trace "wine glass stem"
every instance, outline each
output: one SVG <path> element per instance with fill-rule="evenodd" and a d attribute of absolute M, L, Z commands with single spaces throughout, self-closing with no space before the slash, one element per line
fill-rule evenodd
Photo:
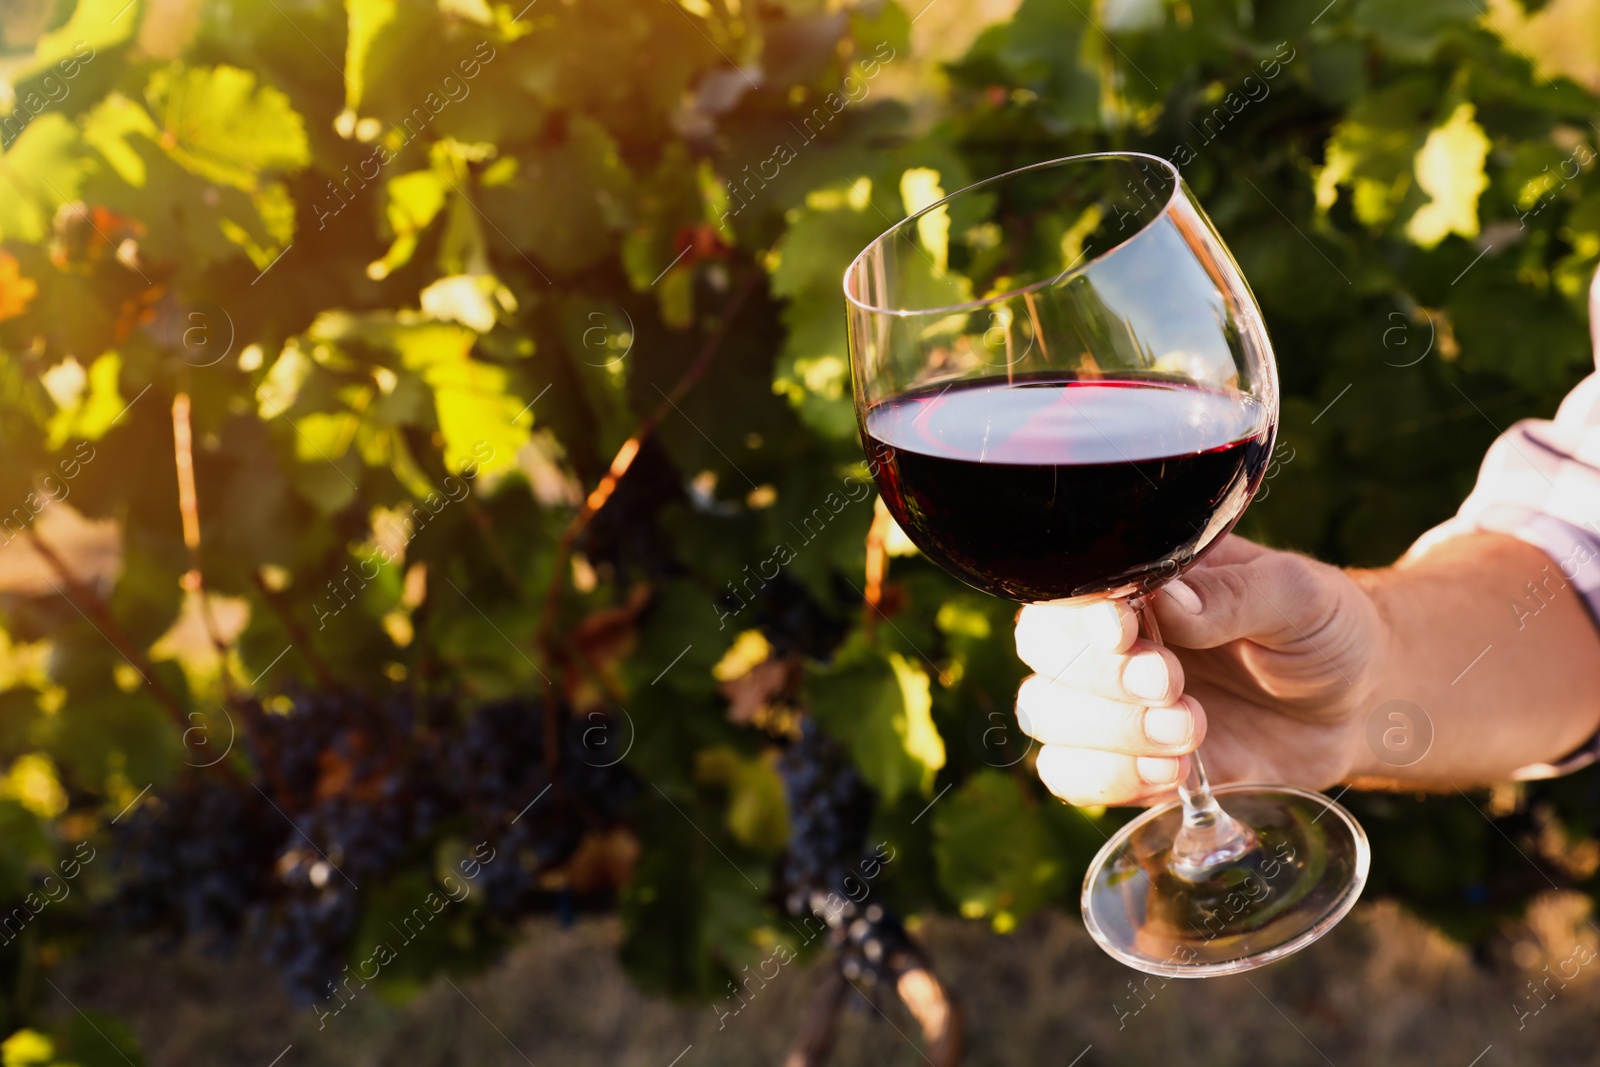
<path fill-rule="evenodd" d="M 1168 859 L 1168 870 L 1185 881 L 1202 882 L 1222 867 L 1235 863 L 1238 859 L 1260 845 L 1257 835 L 1225 811 L 1214 797 L 1198 750 L 1189 756 L 1189 770 L 1177 789 L 1183 810 L 1183 823 L 1174 840 Z M 1151 641 L 1162 643 L 1151 600 L 1153 592 L 1134 597 L 1131 603 L 1138 613 L 1143 630 Z"/>

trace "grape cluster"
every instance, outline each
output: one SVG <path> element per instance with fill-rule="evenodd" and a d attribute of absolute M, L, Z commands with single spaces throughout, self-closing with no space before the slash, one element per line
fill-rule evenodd
<path fill-rule="evenodd" d="M 900 973 L 907 969 L 907 961 L 916 958 L 916 949 L 899 919 L 879 903 L 869 903 L 857 910 L 843 927 L 843 936 L 834 938 L 840 949 L 840 966 L 845 977 L 869 991 L 881 986 L 892 986 Z"/>
<path fill-rule="evenodd" d="M 827 660 L 843 640 L 849 628 L 848 617 L 829 613 L 801 583 L 780 572 L 777 577 L 768 582 L 754 602 L 753 622 L 763 633 L 777 656 L 793 654 L 818 660 Z"/>
<path fill-rule="evenodd" d="M 873 794 L 840 747 L 808 718 L 802 721 L 800 736 L 786 750 L 779 761 L 779 772 L 784 782 L 790 818 L 790 841 L 782 863 L 781 880 L 787 892 L 786 904 L 793 915 L 816 909 L 813 898 L 843 893 L 843 885 L 861 859 L 874 804 Z"/>
<path fill-rule="evenodd" d="M 537 872 L 560 865 L 575 852 L 585 834 L 617 823 L 623 807 L 637 793 L 637 780 L 616 765 L 585 741 L 594 730 L 615 734 L 614 723 L 595 719 L 565 720 L 557 776 L 553 781 L 546 764 L 543 722 L 537 702 L 515 697 L 480 706 L 448 756 L 452 779 L 462 784 L 461 799 L 496 850 L 497 860 L 483 870 L 481 886 L 489 912 L 505 919 L 523 912 L 537 893 Z"/>
<path fill-rule="evenodd" d="M 278 968 L 290 995 L 297 1003 L 309 1004 L 326 998 L 340 974 L 343 961 L 360 920 L 357 890 L 329 863 L 309 848 L 287 852 L 277 899 L 257 905 L 262 934 L 261 952 L 267 962 Z"/>
<path fill-rule="evenodd" d="M 133 928 L 177 931 L 191 935 L 216 950 L 231 948 L 245 927 L 249 902 L 259 898 L 269 887 L 269 874 L 260 868 L 261 856 L 275 854 L 281 839 L 282 823 L 261 795 L 216 776 L 190 778 L 166 795 L 146 802 L 116 825 L 112 863 L 119 876 L 120 897 L 119 919 Z"/>
<path fill-rule="evenodd" d="M 780 871 L 788 909 L 794 915 L 815 915 L 829 926 L 829 942 L 837 951 L 840 970 L 863 997 L 874 997 L 877 987 L 892 987 L 897 979 L 919 956 L 899 918 L 863 891 L 869 882 L 860 874 L 875 797 L 838 744 L 822 733 L 810 719 L 805 719 L 800 734 L 778 762 L 789 805 L 791 837 Z"/>
<path fill-rule="evenodd" d="M 432 868 L 432 844 L 446 831 L 494 847 L 493 859 L 477 869 L 478 887 L 491 914 L 505 921 L 560 902 L 538 888 L 540 874 L 570 859 L 587 833 L 616 825 L 638 784 L 628 770 L 599 764 L 585 737 L 597 727 L 560 709 L 562 749 L 547 763 L 542 701 L 529 697 L 505 699 L 456 710 L 440 702 L 419 703 L 399 691 L 376 701 L 351 692 L 296 693 L 283 711 L 251 703 L 241 707 L 250 766 L 247 780 L 235 781 L 220 768 L 201 770 L 142 806 L 113 831 L 114 856 L 122 875 L 117 910 L 135 924 L 230 947 L 243 935 L 254 935 L 267 961 L 279 968 L 292 995 L 302 1003 L 322 1000 L 340 976 L 362 916 L 358 885 L 382 881 L 411 862 Z"/>

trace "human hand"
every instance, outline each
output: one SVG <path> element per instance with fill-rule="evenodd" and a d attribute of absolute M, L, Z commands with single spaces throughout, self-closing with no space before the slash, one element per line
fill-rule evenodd
<path fill-rule="evenodd" d="M 1166 799 L 1187 771 L 1189 754 L 1205 742 L 1204 764 L 1212 782 L 1255 781 L 1324 789 L 1353 773 L 1365 738 L 1360 713 L 1368 704 L 1381 659 L 1389 645 L 1383 620 L 1368 593 L 1346 572 L 1296 554 L 1269 549 L 1230 535 L 1181 578 L 1160 590 L 1152 602 L 1165 647 L 1138 636 L 1137 614 L 1122 600 L 1024 606 L 1014 632 L 1019 656 L 1035 673 L 1020 686 L 1016 710 L 1022 730 L 1042 743 L 1036 772 L 1055 795 L 1076 805 L 1144 804 Z"/>

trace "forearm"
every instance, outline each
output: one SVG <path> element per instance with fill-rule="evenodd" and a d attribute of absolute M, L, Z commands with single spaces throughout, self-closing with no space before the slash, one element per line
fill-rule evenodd
<path fill-rule="evenodd" d="M 1367 786 L 1386 780 L 1404 785 L 1461 786 L 1505 779 L 1520 766 L 1558 760 L 1588 739 L 1600 725 L 1600 636 L 1579 596 L 1554 562 L 1539 549 L 1506 535 L 1481 534 L 1447 540 L 1426 554 L 1385 569 L 1352 575 L 1372 598 L 1385 623 L 1386 640 L 1373 665 L 1365 707 L 1371 710 L 1352 726 L 1352 778 Z M 1431 723 L 1432 743 L 1423 759 L 1401 768 L 1368 739 L 1389 726 L 1388 716 L 1369 734 L 1367 718 L 1388 701 L 1415 703 Z"/>

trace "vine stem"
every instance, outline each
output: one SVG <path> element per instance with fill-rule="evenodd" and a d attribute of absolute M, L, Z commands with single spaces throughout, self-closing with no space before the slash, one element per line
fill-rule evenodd
<path fill-rule="evenodd" d="M 869 642 L 875 639 L 877 620 L 882 614 L 881 605 L 888 564 L 887 539 L 893 518 L 880 499 L 875 506 L 874 518 L 865 537 L 865 549 L 863 627 Z"/>
<path fill-rule="evenodd" d="M 913 943 L 906 951 L 896 953 L 887 961 L 893 990 L 920 1027 L 927 1045 L 922 1058 L 934 1067 L 958 1067 L 963 1055 L 965 1016 L 949 987 L 937 976 L 922 949 Z M 820 1067 L 827 1062 L 835 1044 L 838 1015 L 853 985 L 842 973 L 837 955 L 805 1012 L 797 1034 L 783 1061 L 784 1067 Z"/>
<path fill-rule="evenodd" d="M 258 591 L 280 621 L 289 635 L 294 647 L 298 649 L 320 684 L 326 690 L 332 691 L 337 688 L 337 683 L 330 669 L 316 652 L 308 633 L 283 600 L 266 582 L 258 568 L 252 575 L 252 580 Z"/>
<path fill-rule="evenodd" d="M 827 1061 L 836 1041 L 838 1014 L 850 989 L 836 962 L 829 968 L 803 1015 L 798 1033 L 783 1061 L 783 1067 L 819 1067 Z"/>
<path fill-rule="evenodd" d="M 520 576 L 511 561 L 511 557 L 495 532 L 492 518 L 478 502 L 470 489 L 463 501 L 463 506 L 491 561 L 505 579 L 509 588 L 520 602 L 524 603 L 528 601 L 527 591 Z"/>
<path fill-rule="evenodd" d="M 938 978 L 929 962 L 918 951 L 904 970 L 898 970 L 895 980 L 895 991 L 922 1029 L 928 1044 L 926 1058 L 937 1067 L 957 1067 L 962 1057 L 963 1048 L 964 1014 L 950 989 Z"/>
<path fill-rule="evenodd" d="M 31 526 L 27 531 L 29 543 L 55 573 L 66 588 L 63 594 L 101 633 L 119 654 L 141 674 L 157 702 L 161 704 L 181 730 L 187 730 L 191 725 L 181 702 L 156 674 L 151 663 L 128 636 L 112 614 L 107 604 L 80 579 L 66 562 Z"/>
<path fill-rule="evenodd" d="M 559 649 L 554 633 L 570 557 L 579 538 L 608 501 L 640 452 L 644 441 L 707 372 L 733 321 L 762 276 L 760 269 L 752 269 L 738 286 L 724 308 L 719 321 L 688 368 L 658 404 L 640 421 L 632 434 L 619 447 L 606 472 L 562 532 L 558 542 L 535 636 L 536 646 L 553 675 L 556 671 Z M 560 730 L 554 682 L 546 675 L 547 700 L 545 710 L 546 761 L 553 777 Z"/>
<path fill-rule="evenodd" d="M 566 564 L 578 539 L 612 496 L 618 484 L 639 454 L 644 441 L 676 405 L 704 375 L 727 333 L 732 321 L 760 278 L 760 271 L 752 271 L 743 281 L 730 299 L 717 326 L 710 335 L 692 363 L 659 404 L 640 421 L 634 432 L 619 448 L 604 475 L 564 530 L 558 543 L 551 578 L 545 594 L 540 624 L 536 636 L 542 647 L 547 643 L 553 629 L 563 587 Z"/>
<path fill-rule="evenodd" d="M 181 390 L 174 395 L 172 409 L 175 466 L 179 493 L 179 504 L 183 537 L 189 561 L 189 568 L 179 581 L 183 588 L 195 596 L 203 625 L 220 661 L 219 675 L 224 694 L 231 698 L 235 694 L 230 664 L 231 646 L 223 638 L 215 617 L 203 574 L 201 530 L 193 455 L 193 441 L 190 396 Z"/>

